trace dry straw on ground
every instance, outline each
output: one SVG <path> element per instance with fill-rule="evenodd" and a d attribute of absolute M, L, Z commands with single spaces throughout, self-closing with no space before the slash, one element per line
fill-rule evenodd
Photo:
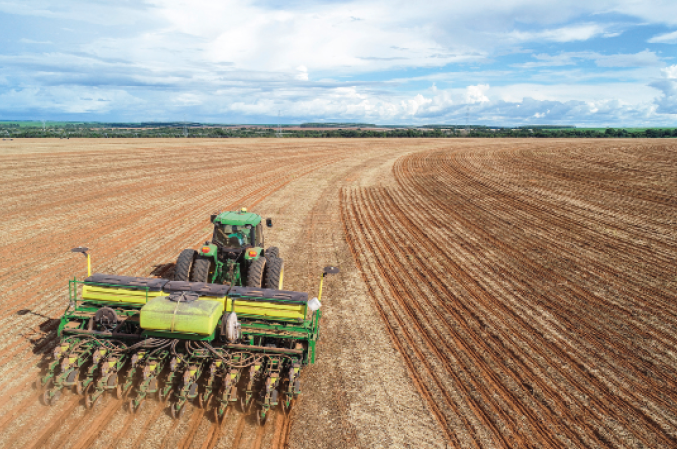
<path fill-rule="evenodd" d="M 0 150 L 0 255 L 0 326 L 5 337 L 0 345 L 0 448 L 26 447 L 81 448 L 289 448 L 602 447 L 669 447 L 677 444 L 675 336 L 677 332 L 677 234 L 677 146 L 666 141 L 370 140 L 70 140 L 3 141 Z M 110 396 L 89 413 L 76 395 L 66 394 L 54 408 L 43 408 L 31 386 L 38 364 L 55 344 L 55 321 L 65 306 L 68 277 L 83 275 L 84 261 L 67 251 L 78 244 L 92 248 L 94 270 L 141 276 L 166 274 L 182 248 L 195 247 L 209 237 L 209 213 L 243 206 L 274 219 L 275 226 L 266 236 L 268 243 L 282 248 L 286 287 L 315 293 L 322 265 L 339 264 L 343 274 L 327 281 L 318 364 L 303 370 L 303 393 L 289 418 L 275 414 L 262 429 L 238 410 L 231 410 L 220 428 L 203 411 L 191 406 L 180 421 L 170 419 L 165 404 L 149 401 L 139 415 L 129 415 L 122 404 Z"/>

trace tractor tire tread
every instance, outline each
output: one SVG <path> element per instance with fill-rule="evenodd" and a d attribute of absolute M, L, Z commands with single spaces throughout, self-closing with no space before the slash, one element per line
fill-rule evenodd
<path fill-rule="evenodd" d="M 266 259 L 272 259 L 279 258 L 279 248 L 277 247 L 270 247 L 264 250 L 264 252 Z"/>
<path fill-rule="evenodd" d="M 190 278 L 190 282 L 209 282 L 209 273 L 211 266 L 211 259 L 197 257 L 193 264 L 193 269 Z"/>
<path fill-rule="evenodd" d="M 184 249 L 180 254 L 177 259 L 174 272 L 174 280 L 179 281 L 188 281 L 191 273 L 191 269 L 194 263 L 194 260 L 197 253 L 194 249 Z"/>
<path fill-rule="evenodd" d="M 260 288 L 264 280 L 264 273 L 266 265 L 266 258 L 260 256 L 260 258 L 252 262 L 249 267 L 247 278 L 247 287 L 253 287 Z"/>
<path fill-rule="evenodd" d="M 272 259 L 268 259 L 268 263 L 266 265 L 264 287 L 272 289 L 280 289 L 280 279 L 283 271 L 284 264 L 284 260 L 280 257 Z"/>

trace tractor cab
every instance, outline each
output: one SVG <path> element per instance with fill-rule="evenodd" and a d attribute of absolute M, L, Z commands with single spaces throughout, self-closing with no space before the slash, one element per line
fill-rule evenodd
<path fill-rule="evenodd" d="M 261 216 L 250 212 L 243 208 L 238 211 L 230 211 L 213 214 L 211 218 L 214 228 L 211 242 L 207 241 L 198 251 L 191 249 L 183 250 L 177 260 L 174 272 L 174 280 L 180 281 L 201 282 L 262 288 L 282 289 L 283 261 L 279 256 L 279 250 L 275 247 L 264 248 L 263 221 Z M 272 227 L 272 219 L 266 219 L 266 226 Z"/>
<path fill-rule="evenodd" d="M 248 224 L 243 226 L 215 223 L 212 242 L 222 247 L 229 248 L 242 248 L 248 245 L 255 246 L 254 241 L 252 241 L 252 226 Z"/>
<path fill-rule="evenodd" d="M 248 247 L 263 247 L 263 229 L 260 216 L 256 214 L 250 213 L 245 209 L 238 211 L 233 211 L 225 212 L 212 216 L 212 221 L 214 225 L 214 230 L 212 242 L 220 247 L 237 249 Z"/>

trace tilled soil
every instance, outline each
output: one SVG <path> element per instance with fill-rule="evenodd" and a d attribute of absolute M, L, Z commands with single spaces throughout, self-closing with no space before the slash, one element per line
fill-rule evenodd
<path fill-rule="evenodd" d="M 439 147 L 439 141 L 271 140 L 70 140 L 5 141 L 0 149 L 0 208 L 3 212 L 0 227 L 0 326 L 5 336 L 0 346 L 0 447 L 61 448 L 187 448 L 392 447 L 426 433 L 427 441 L 444 442 L 438 427 L 409 378 L 402 357 L 393 349 L 384 324 L 376 312 L 343 236 L 339 204 L 339 188 L 352 185 L 378 185 L 392 181 L 391 166 L 400 155 Z M 190 405 L 182 418 L 174 422 L 167 412 L 167 404 L 148 400 L 137 415 L 130 415 L 124 403 L 106 395 L 93 411 L 86 411 L 81 398 L 67 391 L 53 408 L 41 405 L 31 385 L 55 344 L 57 320 L 67 304 L 67 279 L 85 274 L 84 257 L 68 252 L 74 246 L 90 247 L 94 271 L 139 276 L 167 276 L 178 254 L 183 248 L 196 247 L 211 236 L 210 213 L 244 206 L 274 220 L 275 225 L 266 235 L 267 245 L 278 246 L 285 261 L 285 287 L 316 294 L 323 265 L 340 264 L 343 274 L 325 283 L 322 331 L 318 363 L 303 370 L 302 393 L 289 418 L 275 413 L 261 429 L 251 417 L 231 408 L 222 426 L 214 425 L 210 414 Z"/>
<path fill-rule="evenodd" d="M 413 380 L 439 423 L 450 448 L 574 447 L 665 448 L 677 445 L 677 146 L 669 141 L 564 141 L 518 142 L 493 145 L 476 142 L 399 157 L 393 169 L 397 186 L 341 189 L 342 218 L 353 255 L 394 343 L 405 359 Z"/>
<path fill-rule="evenodd" d="M 677 447 L 677 264 L 677 143 L 645 140 L 282 140 L 141 140 L 37 140 L 3 142 L 0 148 L 0 327 L 5 337 L 0 345 L 0 448 L 281 448 L 620 447 Z M 56 320 L 66 306 L 68 278 L 84 275 L 84 258 L 68 250 L 79 245 L 91 248 L 94 271 L 141 276 L 170 276 L 177 253 L 210 238 L 209 213 L 243 206 L 274 220 L 275 226 L 265 234 L 268 246 L 278 246 L 285 261 L 285 287 L 316 294 L 323 265 L 339 265 L 342 273 L 325 281 L 318 362 L 302 371 L 302 391 L 289 417 L 275 412 L 263 428 L 236 409 L 229 409 L 222 426 L 215 425 L 210 413 L 190 405 L 181 420 L 172 420 L 164 403 L 148 400 L 138 415 L 129 414 L 124 403 L 106 395 L 94 410 L 87 412 L 80 397 L 67 392 L 53 408 L 41 405 L 31 383 L 56 341 Z"/>

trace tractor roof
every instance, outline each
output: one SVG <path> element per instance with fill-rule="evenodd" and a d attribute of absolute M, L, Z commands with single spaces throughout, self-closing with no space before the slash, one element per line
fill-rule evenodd
<path fill-rule="evenodd" d="M 258 225 L 261 221 L 261 216 L 250 212 L 232 211 L 228 211 L 220 214 L 215 218 L 214 222 L 230 225 L 235 225 L 240 226 L 248 224 L 254 226 Z"/>

